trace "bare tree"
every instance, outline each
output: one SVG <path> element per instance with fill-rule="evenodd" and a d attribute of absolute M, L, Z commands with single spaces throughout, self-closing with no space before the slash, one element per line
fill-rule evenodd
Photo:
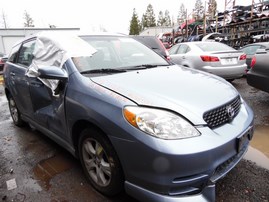
<path fill-rule="evenodd" d="M 5 29 L 9 28 L 8 27 L 7 21 L 7 17 L 2 9 L 2 16 L 1 14 L 2 20 L 2 22 Z"/>
<path fill-rule="evenodd" d="M 34 22 L 33 20 L 27 11 L 25 10 L 24 14 L 24 18 L 25 22 L 24 23 L 24 27 L 34 27 L 33 21 Z"/>

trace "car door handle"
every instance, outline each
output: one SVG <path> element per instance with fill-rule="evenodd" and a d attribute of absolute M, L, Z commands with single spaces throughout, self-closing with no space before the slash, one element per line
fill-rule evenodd
<path fill-rule="evenodd" d="M 17 75 L 13 72 L 10 73 L 11 76 L 14 76 Z"/>
<path fill-rule="evenodd" d="M 40 87 L 44 85 L 40 82 L 30 82 L 30 85 L 36 87 Z"/>
<path fill-rule="evenodd" d="M 184 56 L 182 56 L 182 59 L 186 59 L 186 57 Z"/>

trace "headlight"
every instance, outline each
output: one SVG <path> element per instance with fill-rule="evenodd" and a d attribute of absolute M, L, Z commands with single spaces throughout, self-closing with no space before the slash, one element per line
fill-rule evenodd
<path fill-rule="evenodd" d="M 139 129 L 153 136 L 164 139 L 180 139 L 194 137 L 201 135 L 188 121 L 181 117 L 177 115 L 167 111 L 162 110 L 143 107 L 137 107 L 129 106 L 124 108 L 123 113 L 125 118 L 130 124 Z"/>

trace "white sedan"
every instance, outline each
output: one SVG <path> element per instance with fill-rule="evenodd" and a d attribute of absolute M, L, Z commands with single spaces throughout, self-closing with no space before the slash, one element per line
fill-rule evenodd
<path fill-rule="evenodd" d="M 241 51 L 236 50 L 233 48 L 225 44 L 217 42 L 203 42 L 199 41 L 197 42 L 190 42 L 180 43 L 173 46 L 169 51 L 170 57 L 171 57 L 171 61 L 177 64 L 211 73 L 219 76 L 225 78 L 223 79 L 231 80 L 242 77 L 244 75 L 247 68 L 246 61 L 246 55 Z"/>

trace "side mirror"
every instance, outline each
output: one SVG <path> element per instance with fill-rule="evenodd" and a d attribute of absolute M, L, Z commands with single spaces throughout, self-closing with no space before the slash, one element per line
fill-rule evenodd
<path fill-rule="evenodd" d="M 37 77 L 45 79 L 51 79 L 63 81 L 67 81 L 68 80 L 68 76 L 67 72 L 63 69 L 55 66 L 50 66 L 48 67 L 43 67 L 38 69 L 39 76 Z"/>

